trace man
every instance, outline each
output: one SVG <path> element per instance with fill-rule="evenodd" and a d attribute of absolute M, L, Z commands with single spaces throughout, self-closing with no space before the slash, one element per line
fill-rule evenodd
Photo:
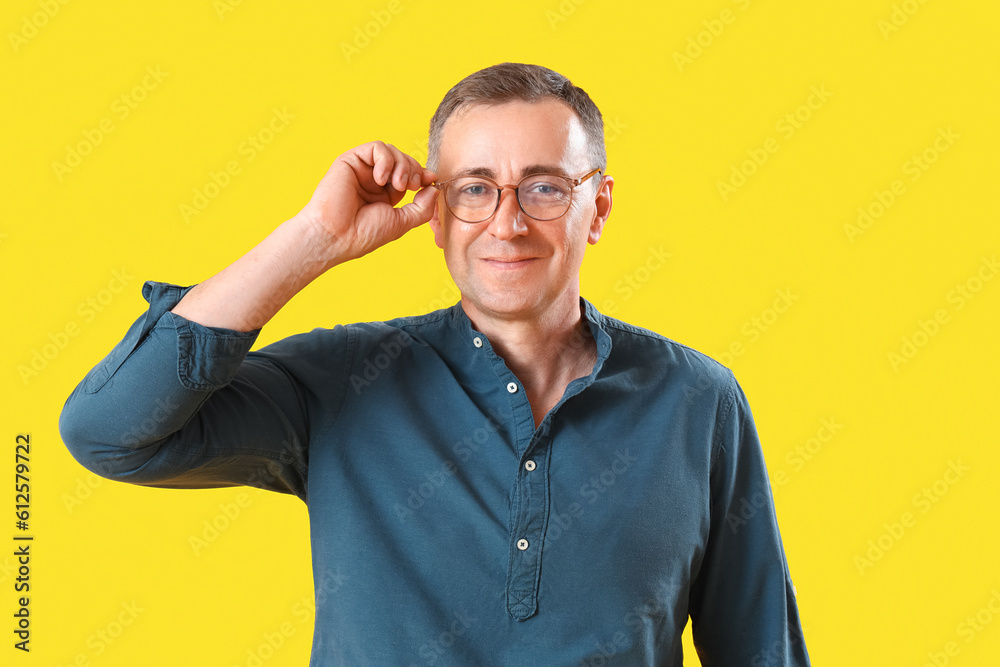
<path fill-rule="evenodd" d="M 297 495 L 309 505 L 317 602 L 312 665 L 681 665 L 681 633 L 690 614 L 696 646 L 705 665 L 808 665 L 808 661 L 759 443 L 745 396 L 728 370 L 699 353 L 653 333 L 602 315 L 580 295 L 579 272 L 586 245 L 598 242 L 613 205 L 600 113 L 585 92 L 546 68 L 506 63 L 472 74 L 449 91 L 431 122 L 429 170 L 388 143 L 367 143 L 338 156 L 306 206 L 230 267 L 192 288 L 147 281 L 142 291 L 150 306 L 114 350 L 87 375 L 66 403 L 59 426 L 74 457 L 97 474 L 138 484 L 191 488 L 245 484 Z M 262 326 L 303 286 L 342 262 L 356 259 L 428 220 L 462 298 L 455 306 L 426 315 L 313 330 L 248 353 Z M 411 204 L 394 208 L 408 190 L 418 190 Z"/>

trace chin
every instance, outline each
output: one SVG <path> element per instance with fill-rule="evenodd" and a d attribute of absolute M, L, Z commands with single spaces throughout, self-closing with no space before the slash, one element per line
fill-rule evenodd
<path fill-rule="evenodd" d="M 462 291 L 463 297 L 467 298 L 477 310 L 503 316 L 529 315 L 535 313 L 541 306 L 541 294 L 538 290 L 522 289 L 474 290 Z"/>

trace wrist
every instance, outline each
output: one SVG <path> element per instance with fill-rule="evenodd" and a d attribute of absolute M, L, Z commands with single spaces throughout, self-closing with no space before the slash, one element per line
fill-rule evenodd
<path fill-rule="evenodd" d="M 316 267 L 316 277 L 333 267 L 351 258 L 346 257 L 333 236 L 329 232 L 319 221 L 303 212 L 299 212 L 280 226 L 284 229 L 302 250 L 299 254 L 303 257 L 302 266 Z"/>

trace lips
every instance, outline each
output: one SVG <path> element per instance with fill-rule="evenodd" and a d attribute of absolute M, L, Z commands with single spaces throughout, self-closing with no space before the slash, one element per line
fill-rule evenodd
<path fill-rule="evenodd" d="M 525 268 L 538 258 L 534 257 L 503 257 L 499 258 L 485 258 L 481 259 L 492 269 L 501 271 L 508 270 L 513 270 Z"/>

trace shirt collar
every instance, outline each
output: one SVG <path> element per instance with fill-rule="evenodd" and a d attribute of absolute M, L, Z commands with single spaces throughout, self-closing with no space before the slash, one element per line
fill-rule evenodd
<path fill-rule="evenodd" d="M 597 354 L 597 359 L 592 372 L 585 383 L 589 385 L 597 376 L 612 351 L 612 340 L 607 331 L 607 317 L 598 311 L 593 304 L 581 296 L 580 300 L 583 320 L 587 325 L 596 344 Z M 472 324 L 459 301 L 449 309 L 450 313 L 449 324 L 461 337 L 465 345 L 474 346 L 474 340 L 478 337 L 483 341 L 487 340 L 486 336 L 472 328 Z"/>

